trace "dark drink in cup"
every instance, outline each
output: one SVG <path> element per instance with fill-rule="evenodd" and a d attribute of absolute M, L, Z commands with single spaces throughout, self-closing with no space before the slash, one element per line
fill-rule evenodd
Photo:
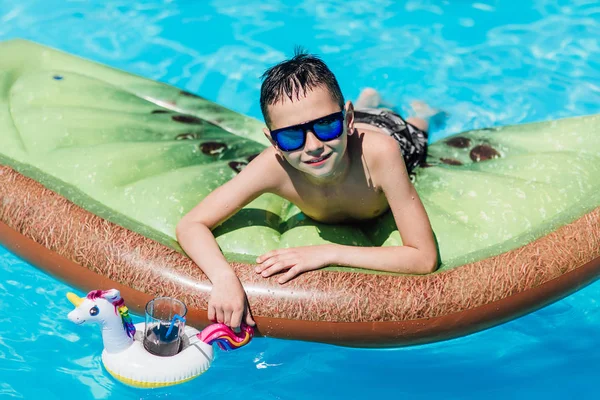
<path fill-rule="evenodd" d="M 162 297 L 149 301 L 146 306 L 146 314 L 145 333 L 143 342 L 146 350 L 151 353 L 158 356 L 174 356 L 180 351 L 181 343 L 181 337 L 184 333 L 185 323 L 185 315 L 187 311 L 185 304 L 175 299 L 166 297 Z"/>
<path fill-rule="evenodd" d="M 166 335 L 171 324 L 167 325 L 159 324 L 147 329 L 144 341 L 144 346 L 146 350 L 155 355 L 160 356 L 171 356 L 176 355 L 179 351 L 181 340 L 177 333 L 173 334 L 179 330 L 173 329 L 171 333 L 168 337 Z"/>

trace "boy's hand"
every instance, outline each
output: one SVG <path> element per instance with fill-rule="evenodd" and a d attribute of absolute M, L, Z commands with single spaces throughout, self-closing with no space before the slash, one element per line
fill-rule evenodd
<path fill-rule="evenodd" d="M 248 325 L 254 326 L 255 322 L 252 317 L 249 309 L 245 292 L 238 278 L 233 274 L 227 274 L 213 284 L 208 305 L 208 318 L 210 321 L 222 323 L 236 330 L 240 327 L 242 320 Z"/>
<path fill-rule="evenodd" d="M 288 271 L 278 279 L 278 283 L 283 284 L 305 272 L 322 268 L 332 263 L 331 249 L 325 244 L 320 246 L 310 246 L 275 250 L 267 253 L 257 258 L 257 262 L 259 265 L 255 268 L 255 272 L 260 274 L 264 277 L 268 277 L 286 270 Z"/>

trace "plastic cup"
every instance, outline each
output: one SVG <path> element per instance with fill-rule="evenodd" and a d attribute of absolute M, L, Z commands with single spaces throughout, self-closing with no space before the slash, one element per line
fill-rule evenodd
<path fill-rule="evenodd" d="M 151 353 L 158 356 L 174 356 L 180 351 L 181 343 L 181 338 L 184 333 L 185 323 L 185 316 L 187 312 L 187 308 L 184 303 L 176 299 L 168 297 L 160 297 L 152 300 L 146 304 L 145 311 L 145 331 L 143 343 L 146 350 Z"/>

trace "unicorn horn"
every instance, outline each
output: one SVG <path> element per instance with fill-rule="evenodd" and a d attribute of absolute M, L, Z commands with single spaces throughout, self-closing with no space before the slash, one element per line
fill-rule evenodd
<path fill-rule="evenodd" d="M 68 300 L 76 307 L 77 307 L 82 304 L 84 300 L 75 294 L 71 292 L 68 292 L 67 295 L 66 294 Z"/>

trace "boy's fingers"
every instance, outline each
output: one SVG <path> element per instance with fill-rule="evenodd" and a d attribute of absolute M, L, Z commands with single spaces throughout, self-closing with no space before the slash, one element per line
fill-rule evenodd
<path fill-rule="evenodd" d="M 209 321 L 214 322 L 216 321 L 216 311 L 214 307 L 213 306 L 209 306 L 208 311 L 208 316 L 207 316 Z"/>
<path fill-rule="evenodd" d="M 286 251 L 280 251 L 280 252 L 271 256 L 257 259 L 260 264 L 254 268 L 256 273 L 261 273 L 267 269 L 267 268 L 271 267 L 275 264 L 279 263 L 283 263 L 288 265 L 296 262 L 296 256 L 294 252 Z"/>
<path fill-rule="evenodd" d="M 269 267 L 278 262 L 281 259 L 278 257 L 272 257 L 268 259 L 267 259 L 260 264 L 260 266 L 264 271 L 264 269 Z"/>
<path fill-rule="evenodd" d="M 255 271 L 255 272 L 260 273 L 271 266 L 278 261 L 278 257 L 267 257 L 260 259 L 262 261 L 258 261 L 259 263 L 260 264 L 256 266 Z"/>
<path fill-rule="evenodd" d="M 217 322 L 222 323 L 223 323 L 224 319 L 224 314 L 222 308 L 220 308 L 216 310 L 216 318 Z"/>
<path fill-rule="evenodd" d="M 287 282 L 295 277 L 302 271 L 296 268 L 292 268 L 288 271 L 278 279 L 278 283 L 283 284 Z"/>
<path fill-rule="evenodd" d="M 232 315 L 230 311 L 224 311 L 223 320 L 223 324 L 228 325 L 226 326 L 231 326 L 231 319 Z"/>
<path fill-rule="evenodd" d="M 276 255 L 276 251 L 270 251 L 258 257 L 257 260 L 258 263 L 261 263 L 265 260 Z"/>
<path fill-rule="evenodd" d="M 268 269 L 268 265 L 264 264 L 261 264 L 256 267 L 255 268 L 255 272 L 260 273 L 266 269 L 267 267 Z"/>
<path fill-rule="evenodd" d="M 287 268 L 287 266 L 283 263 L 279 262 L 261 272 L 263 277 L 267 277 L 279 272 Z"/>
<path fill-rule="evenodd" d="M 280 259 L 285 258 L 294 252 L 290 251 L 294 249 L 277 249 L 279 250 L 274 250 L 264 254 L 258 257 L 256 261 L 261 264 L 265 262 L 266 260 L 275 258 L 276 259 Z"/>
<path fill-rule="evenodd" d="M 241 324 L 242 317 L 243 315 L 241 311 L 234 311 L 232 314 L 230 322 L 230 326 L 234 331 L 239 332 L 239 328 Z"/>
<path fill-rule="evenodd" d="M 245 320 L 245 322 L 247 325 L 254 326 L 256 325 L 255 321 L 254 321 L 252 316 L 249 310 L 249 308 L 246 313 Z"/>
<path fill-rule="evenodd" d="M 246 324 L 251 326 L 255 326 L 256 323 L 255 322 L 253 319 L 250 308 L 248 302 L 247 297 L 244 309 L 244 319 Z"/>

